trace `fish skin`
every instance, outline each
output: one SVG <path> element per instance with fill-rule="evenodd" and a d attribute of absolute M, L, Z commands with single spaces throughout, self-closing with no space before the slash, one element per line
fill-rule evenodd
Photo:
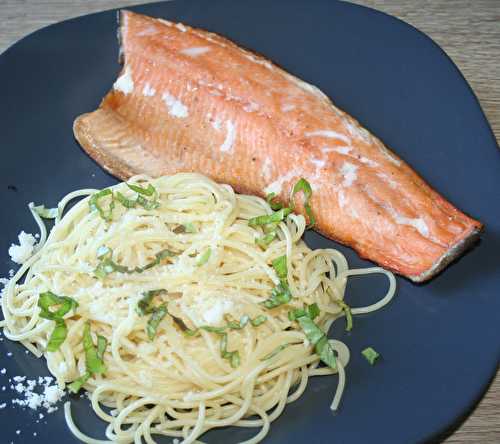
<path fill-rule="evenodd" d="M 315 229 L 329 238 L 354 248 L 359 255 L 416 282 L 427 281 L 473 244 L 482 229 L 482 224 L 461 212 L 429 186 L 422 178 L 349 115 L 335 107 L 319 89 L 296 78 L 262 57 L 243 49 L 221 36 L 198 29 L 122 10 L 120 17 L 120 57 L 124 66 L 114 87 L 105 97 L 96 111 L 79 116 L 74 123 L 74 135 L 86 152 L 110 173 L 124 180 L 135 174 L 168 175 L 180 172 L 200 172 L 219 182 L 231 184 L 237 192 L 263 196 L 274 190 L 282 202 L 287 202 L 294 183 L 303 176 L 311 183 L 313 190 L 312 204 L 316 217 Z M 303 212 L 302 204 L 298 198 L 298 210 Z"/>

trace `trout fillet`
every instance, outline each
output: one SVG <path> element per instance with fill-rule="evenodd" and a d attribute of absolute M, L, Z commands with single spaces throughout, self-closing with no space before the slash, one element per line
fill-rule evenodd
<path fill-rule="evenodd" d="M 96 111 L 79 116 L 74 123 L 74 135 L 85 151 L 110 173 L 124 180 L 135 174 L 143 173 L 153 176 L 168 175 L 180 172 L 200 172 L 219 182 L 231 184 L 238 192 L 263 196 L 274 191 L 284 203 L 288 200 L 292 186 L 301 177 L 307 178 L 313 189 L 312 205 L 317 219 L 315 229 L 330 238 L 353 248 L 362 256 L 417 282 L 429 279 L 465 250 L 477 237 L 483 225 L 460 211 L 436 192 L 406 164 L 350 116 L 336 107 L 319 89 L 291 75 L 264 58 L 243 49 L 219 35 L 163 20 L 124 11 L 120 14 L 120 54 L 123 68 L 117 80 Z"/>

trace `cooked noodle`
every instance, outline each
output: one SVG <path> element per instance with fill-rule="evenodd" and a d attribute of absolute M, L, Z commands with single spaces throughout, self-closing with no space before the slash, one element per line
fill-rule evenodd
<path fill-rule="evenodd" d="M 6 287 L 2 301 L 4 334 L 11 340 L 20 341 L 38 356 L 45 355 L 50 371 L 62 386 L 80 377 L 86 370 L 82 338 L 85 322 L 90 321 L 92 334 L 104 336 L 109 344 L 104 355 L 105 373 L 92 375 L 83 387 L 89 392 L 94 413 L 108 423 L 105 441 L 90 438 L 80 433 L 71 419 L 69 403 L 64 407 L 69 428 L 81 440 L 88 443 L 119 442 L 154 443 L 154 434 L 175 437 L 184 443 L 195 443 L 206 430 L 227 426 L 261 428 L 248 444 L 260 442 L 287 404 L 299 398 L 306 388 L 309 376 L 334 374 L 336 370 L 322 365 L 299 325 L 288 318 L 289 310 L 317 302 L 321 312 L 315 321 L 326 332 L 335 320 L 345 316 L 342 307 L 336 302 L 343 299 L 348 276 L 383 272 L 391 282 L 387 294 L 377 303 L 365 308 L 352 308 L 352 314 L 365 313 L 386 305 L 395 293 L 394 275 L 379 268 L 349 270 L 344 255 L 333 249 L 310 250 L 301 238 L 307 225 L 303 216 L 291 213 L 279 226 L 276 237 L 265 250 L 256 244 L 255 239 L 263 234 L 262 228 L 248 226 L 248 218 L 272 213 L 270 205 L 258 197 L 235 194 L 229 186 L 217 184 L 198 174 L 180 174 L 156 179 L 136 175 L 129 183 L 152 184 L 159 194 L 160 205 L 157 209 L 130 208 L 116 204 L 110 223 L 88 208 L 89 195 L 98 190 L 80 190 L 66 196 L 59 205 L 60 215 L 73 197 L 86 196 L 59 218 L 46 239 L 44 223 L 31 207 L 41 231 L 40 244 L 34 255 L 24 263 Z M 38 297 L 44 291 L 69 296 L 78 302 L 78 308 L 64 317 L 69 333 L 57 352 L 45 352 L 55 322 L 39 317 Z M 97 251 L 103 244 L 113 250 L 113 260 L 128 267 L 145 267 L 159 251 L 168 249 L 176 253 L 159 264 L 139 273 L 114 272 L 99 280 L 93 274 L 98 264 Z M 267 319 L 259 326 L 247 325 L 227 332 L 227 350 L 238 351 L 241 362 L 234 368 L 220 353 L 221 334 L 200 329 L 198 336 L 187 336 L 184 328 L 194 329 L 204 324 L 219 326 L 246 316 L 254 319 L 262 315 Z M 168 304 L 168 315 L 163 318 L 152 342 L 146 333 L 147 317 L 139 314 L 136 309 L 143 293 L 157 289 L 167 290 L 157 298 Z M 291 302 L 268 310 L 262 304 L 280 281 L 270 262 L 286 254 L 287 280 L 292 296 Z M 328 340 L 336 353 L 339 383 L 331 408 L 337 409 L 344 386 L 349 353 L 343 342 Z M 134 193 L 123 183 L 111 188 L 132 199 Z M 209 250 L 207 263 L 200 263 L 200 257 Z M 102 407 L 114 408 L 116 415 L 112 415 Z M 177 229 L 181 226 L 191 226 L 190 232 Z"/>

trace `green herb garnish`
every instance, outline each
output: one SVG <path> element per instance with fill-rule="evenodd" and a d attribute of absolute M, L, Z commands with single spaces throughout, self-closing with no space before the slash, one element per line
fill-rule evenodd
<path fill-rule="evenodd" d="M 261 359 L 259 360 L 264 361 L 268 360 L 272 358 L 289 346 L 292 344 L 286 343 L 277 347 L 268 354 L 261 358 Z"/>
<path fill-rule="evenodd" d="M 345 314 L 346 320 L 346 326 L 345 331 L 350 331 L 351 330 L 353 325 L 353 321 L 351 309 L 343 300 L 335 300 L 336 303 L 341 307 Z"/>
<path fill-rule="evenodd" d="M 301 327 L 308 341 L 314 346 L 316 354 L 320 357 L 321 361 L 333 369 L 336 369 L 336 360 L 335 353 L 328 340 L 327 336 L 315 322 L 313 319 L 319 315 L 319 308 L 316 303 L 307 306 L 305 309 L 296 309 L 289 312 L 288 315 L 289 319 L 293 321 L 296 320 Z"/>
<path fill-rule="evenodd" d="M 302 178 L 294 185 L 292 193 L 290 200 L 290 205 L 293 210 L 294 206 L 294 199 L 296 194 L 302 191 L 304 194 L 304 208 L 308 217 L 309 221 L 309 227 L 312 227 L 315 223 L 315 218 L 312 212 L 310 204 L 310 200 L 312 195 L 312 189 L 310 183 L 306 179 Z"/>
<path fill-rule="evenodd" d="M 265 315 L 260 315 L 255 318 L 251 320 L 250 319 L 250 323 L 253 325 L 251 326 L 257 327 L 266 322 L 267 318 Z"/>
<path fill-rule="evenodd" d="M 367 360 L 371 365 L 374 365 L 376 360 L 380 357 L 380 354 L 375 350 L 371 347 L 367 347 L 361 352 L 362 354 Z"/>
<path fill-rule="evenodd" d="M 160 294 L 167 293 L 166 289 L 158 289 L 156 290 L 152 290 L 142 293 L 143 297 L 138 302 L 136 310 L 139 315 L 143 315 L 152 313 L 154 309 L 151 305 L 152 301 L 154 297 Z"/>
<path fill-rule="evenodd" d="M 73 393 L 77 393 L 93 374 L 106 373 L 106 368 L 103 359 L 105 350 L 107 346 L 107 341 L 102 335 L 97 335 L 97 348 L 94 344 L 92 339 L 89 320 L 84 325 L 83 339 L 82 339 L 85 355 L 86 372 L 81 376 L 68 385 L 68 389 Z"/>
<path fill-rule="evenodd" d="M 148 321 L 146 329 L 148 336 L 151 341 L 153 340 L 156 334 L 159 325 L 168 312 L 166 303 L 159 306 L 153 309 L 151 316 Z"/>
<path fill-rule="evenodd" d="M 156 190 L 152 184 L 148 184 L 148 187 L 146 188 L 141 187 L 141 186 L 128 183 L 125 184 L 132 190 L 136 192 L 141 195 L 144 195 L 149 197 L 154 195 L 156 192 Z"/>
<path fill-rule="evenodd" d="M 230 364 L 232 368 L 237 368 L 240 364 L 240 359 L 239 352 L 237 351 L 230 351 L 232 352 L 227 351 L 227 339 L 228 341 L 227 333 L 223 333 L 222 337 L 221 338 L 220 347 L 221 357 L 225 359 L 229 360 Z"/>
<path fill-rule="evenodd" d="M 287 259 L 286 255 L 284 255 L 277 258 L 272 261 L 272 265 L 278 276 L 281 281 L 282 281 L 286 280 L 288 271 L 287 268 Z"/>
<path fill-rule="evenodd" d="M 211 255 L 211 249 L 212 248 L 208 247 L 203 254 L 200 255 L 196 263 L 196 266 L 200 267 L 201 266 L 208 262 L 209 259 Z"/>
<path fill-rule="evenodd" d="M 142 267 L 129 268 L 125 266 L 118 264 L 112 260 L 112 250 L 105 246 L 100 246 L 97 251 L 97 257 L 100 261 L 94 272 L 95 276 L 102 279 L 112 272 L 118 272 L 130 274 L 133 273 L 141 273 L 161 263 L 165 258 L 175 256 L 175 253 L 167 249 L 161 251 L 155 254 L 155 259 Z"/>
<path fill-rule="evenodd" d="M 248 220 L 248 224 L 253 227 L 258 226 L 281 222 L 283 220 L 293 211 L 289 208 L 283 208 L 269 215 L 263 215 L 254 217 Z"/>
<path fill-rule="evenodd" d="M 279 210 L 283 208 L 283 206 L 281 203 L 277 202 L 273 202 L 273 201 L 277 195 L 276 193 L 272 192 L 266 196 L 266 200 L 267 202 L 273 210 Z"/>
<path fill-rule="evenodd" d="M 274 230 L 260 237 L 255 239 L 255 243 L 264 249 L 266 249 L 269 244 L 277 237 L 277 233 L 276 230 Z"/>
<path fill-rule="evenodd" d="M 49 291 L 39 294 L 38 306 L 41 310 L 39 316 L 42 318 L 54 321 L 56 324 L 49 338 L 46 351 L 53 352 L 57 351 L 65 340 L 66 339 L 68 330 L 63 317 L 71 310 L 75 311 L 78 306 L 77 301 L 67 296 L 59 296 Z M 54 311 L 50 310 L 54 308 Z"/>
<path fill-rule="evenodd" d="M 271 297 L 263 302 L 262 303 L 263 306 L 269 309 L 271 309 L 290 302 L 291 298 L 291 292 L 286 284 L 281 283 L 271 291 Z"/>
<path fill-rule="evenodd" d="M 97 210 L 101 218 L 107 221 L 111 221 L 112 217 L 112 212 L 115 206 L 114 199 L 113 191 L 110 189 L 104 189 L 92 195 L 89 200 L 89 208 L 91 212 Z M 100 205 L 99 201 L 107 196 L 110 196 L 111 198 L 109 205 L 107 209 L 105 209 Z"/>

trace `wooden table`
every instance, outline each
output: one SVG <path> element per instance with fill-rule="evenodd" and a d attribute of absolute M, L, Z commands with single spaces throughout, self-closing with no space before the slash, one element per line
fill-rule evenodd
<path fill-rule="evenodd" d="M 476 93 L 498 139 L 500 130 L 500 0 L 351 0 L 355 3 L 372 7 L 402 19 L 416 27 L 434 39 L 448 54 L 458 66 Z M 67 18 L 111 8 L 137 4 L 137 0 L 0 0 L 0 52 L 22 37 L 41 27 Z M 498 373 L 485 396 L 469 417 L 456 429 L 451 431 L 445 441 L 447 444 L 465 443 L 500 444 L 500 377 Z"/>

